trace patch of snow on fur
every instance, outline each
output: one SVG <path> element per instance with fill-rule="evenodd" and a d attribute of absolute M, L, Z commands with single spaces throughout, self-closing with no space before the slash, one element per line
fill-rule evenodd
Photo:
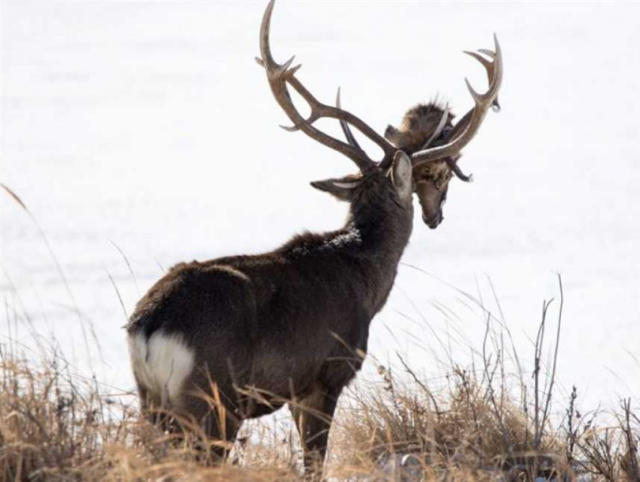
<path fill-rule="evenodd" d="M 352 244 L 360 244 L 362 240 L 360 231 L 353 225 L 349 225 L 346 230 L 335 237 L 327 241 L 323 246 L 323 248 L 327 249 L 331 249 L 340 248 Z"/>

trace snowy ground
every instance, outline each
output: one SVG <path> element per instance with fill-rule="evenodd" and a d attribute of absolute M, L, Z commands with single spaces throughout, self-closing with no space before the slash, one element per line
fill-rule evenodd
<path fill-rule="evenodd" d="M 462 77 L 484 89 L 485 74 L 462 50 L 491 46 L 491 34 L 496 31 L 504 49 L 505 71 L 500 114 L 490 113 L 477 139 L 466 149 L 462 167 L 475 175 L 473 185 L 453 181 L 442 227 L 430 232 L 416 216 L 415 228 L 388 305 L 372 324 L 370 352 L 382 361 L 393 360 L 396 350 L 408 356 L 413 366 L 437 382 L 446 375 L 448 351 L 463 365 L 481 345 L 485 318 L 453 286 L 481 297 L 496 312 L 488 279 L 492 280 L 506 320 L 524 359 L 531 358 L 542 299 L 557 296 L 556 272 L 562 273 L 566 300 L 559 362 L 561 398 L 576 384 L 586 406 L 613 404 L 619 396 L 640 396 L 640 228 L 640 143 L 638 77 L 640 70 L 640 5 L 481 4 L 402 2 L 297 2 L 280 0 L 272 23 L 273 52 L 280 61 L 295 53 L 304 66 L 298 76 L 320 98 L 331 103 L 338 85 L 343 89 L 343 105 L 382 131 L 388 122 L 396 124 L 407 107 L 438 94 L 462 114 L 471 104 Z M 125 321 L 114 283 L 129 313 L 140 294 L 174 262 L 271 249 L 297 231 L 335 229 L 344 219 L 345 207 L 307 186 L 309 181 L 352 171 L 351 162 L 299 134 L 288 134 L 276 126 L 285 122 L 253 57 L 258 53 L 258 28 L 265 2 L 145 1 L 49 1 L 1 0 L 1 133 L 0 180 L 20 195 L 40 224 L 68 281 L 69 293 L 37 227 L 7 195 L 0 195 L 1 289 L 5 322 L 0 322 L 0 344 L 14 333 L 30 348 L 34 329 L 48 342 L 55 337 L 75 364 L 88 369 L 84 336 L 94 329 L 103 354 L 92 356 L 91 366 L 104 381 L 124 389 L 133 388 L 122 327 Z M 16 325 L 8 311 L 22 314 Z M 120 251 L 132 266 L 134 280 Z M 322 124 L 337 134 L 337 125 Z"/>

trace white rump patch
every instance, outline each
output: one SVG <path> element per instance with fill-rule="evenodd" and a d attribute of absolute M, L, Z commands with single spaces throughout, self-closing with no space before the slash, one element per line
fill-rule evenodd
<path fill-rule="evenodd" d="M 129 347 L 133 370 L 138 382 L 150 392 L 160 398 L 163 407 L 168 407 L 174 404 L 178 403 L 183 384 L 185 380 L 193 370 L 195 356 L 193 350 L 188 347 L 180 334 L 168 334 L 158 331 L 147 340 L 142 332 L 129 336 Z"/>

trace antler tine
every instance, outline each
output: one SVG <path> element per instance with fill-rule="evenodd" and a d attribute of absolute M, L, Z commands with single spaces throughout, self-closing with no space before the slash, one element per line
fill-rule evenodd
<path fill-rule="evenodd" d="M 485 67 L 489 81 L 489 89 L 483 94 L 476 92 L 465 77 L 465 81 L 472 97 L 475 105 L 456 125 L 448 136 L 446 144 L 416 152 L 411 156 L 414 167 L 421 164 L 456 156 L 468 143 L 474 137 L 483 121 L 488 109 L 492 107 L 499 109 L 498 94 L 502 80 L 503 68 L 502 53 L 496 36 L 494 33 L 494 51 L 482 50 L 477 51 L 493 58 L 492 62 L 486 59 L 475 52 L 465 52 L 477 60 Z M 460 177 L 459 173 L 455 173 Z"/>
<path fill-rule="evenodd" d="M 435 139 L 439 137 L 447 122 L 450 113 L 448 104 L 445 109 L 438 124 L 436 128 L 427 141 L 423 144 L 422 149 L 428 148 Z"/>
<path fill-rule="evenodd" d="M 352 125 L 382 148 L 384 155 L 383 162 L 388 159 L 392 159 L 396 149 L 387 141 L 364 122 L 354 115 L 341 109 L 323 104 L 314 97 L 294 75 L 301 65 L 290 68 L 293 58 L 281 65 L 275 62 L 271 53 L 269 40 L 270 22 L 275 0 L 271 0 L 267 6 L 262 21 L 260 32 L 260 43 L 261 59 L 256 59 L 265 69 L 272 92 L 277 102 L 293 123 L 293 127 L 284 127 L 288 131 L 301 130 L 311 138 L 345 155 L 357 164 L 361 171 L 367 170 L 377 164 L 360 148 L 346 143 L 334 138 L 315 128 L 312 124 L 320 118 L 334 118 Z M 311 113 L 307 119 L 301 116 L 293 103 L 287 87 L 287 83 L 297 91 L 309 105 L 311 109 Z"/>
<path fill-rule="evenodd" d="M 340 120 L 340 124 L 344 134 L 349 144 L 361 150 L 362 150 L 359 144 L 355 138 L 347 122 L 341 119 Z M 340 88 L 338 88 L 336 96 L 336 107 L 341 110 L 340 92 Z"/>

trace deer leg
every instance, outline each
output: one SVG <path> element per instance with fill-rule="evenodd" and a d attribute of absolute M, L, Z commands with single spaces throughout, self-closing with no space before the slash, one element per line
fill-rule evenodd
<path fill-rule="evenodd" d="M 197 396 L 190 396 L 184 401 L 179 413 L 184 433 L 198 433 L 202 439 L 198 444 L 199 456 L 206 462 L 222 462 L 227 456 L 236 437 L 242 421 L 221 404 L 217 405 L 210 400 Z"/>
<path fill-rule="evenodd" d="M 200 370 L 194 370 L 174 410 L 185 434 L 195 434 L 197 439 L 197 448 L 199 452 L 199 457 L 206 463 L 217 463 L 225 460 L 235 439 L 242 421 L 236 416 L 229 404 L 229 400 L 224 394 L 232 391 L 225 379 L 221 382 L 214 382 L 207 368 Z"/>
<path fill-rule="evenodd" d="M 288 403 L 289 407 L 300 436 L 303 452 L 305 473 L 312 477 L 321 475 L 327 447 L 328 437 L 332 419 L 342 387 L 336 390 L 326 388 L 320 383 L 316 381 L 311 392 L 303 399 Z"/>
<path fill-rule="evenodd" d="M 172 416 L 167 411 L 163 410 L 161 402 L 158 397 L 155 397 L 152 392 L 139 383 L 138 385 L 138 389 L 140 404 L 140 411 L 141 415 L 154 425 L 163 431 L 176 432 L 175 423 L 172 422 Z"/>

